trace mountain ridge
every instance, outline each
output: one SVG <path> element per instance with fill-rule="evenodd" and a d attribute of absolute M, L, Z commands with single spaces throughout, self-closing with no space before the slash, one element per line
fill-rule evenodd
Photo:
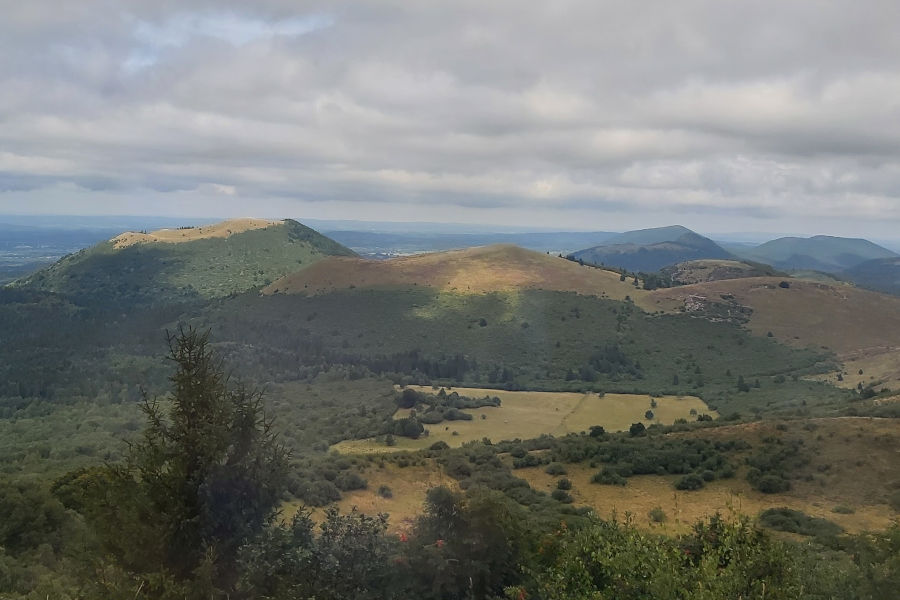
<path fill-rule="evenodd" d="M 607 265 L 630 271 L 654 272 L 671 265 L 692 260 L 705 259 L 734 259 L 733 255 L 711 240 L 679 225 L 655 228 L 626 232 L 610 239 L 607 243 L 575 252 L 570 256 L 574 259 L 596 265 Z"/>

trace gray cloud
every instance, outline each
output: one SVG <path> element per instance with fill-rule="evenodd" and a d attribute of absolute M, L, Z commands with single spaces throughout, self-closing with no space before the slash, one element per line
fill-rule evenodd
<path fill-rule="evenodd" d="M 5 4 L 0 29 L 0 212 L 121 212 L 345 218 L 441 219 L 604 228 L 661 225 L 672 219 L 707 230 L 764 229 L 888 236 L 900 225 L 900 41 L 894 29 L 900 14 L 897 2 L 741 2 L 456 2 L 138 1 L 114 3 L 98 0 L 63 3 L 38 0 Z"/>

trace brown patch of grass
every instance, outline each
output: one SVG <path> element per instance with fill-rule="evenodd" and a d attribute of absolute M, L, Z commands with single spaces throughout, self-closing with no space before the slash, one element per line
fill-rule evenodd
<path fill-rule="evenodd" d="M 383 467 L 374 466 L 364 471 L 363 476 L 367 479 L 368 485 L 367 489 L 343 493 L 342 499 L 333 505 L 343 513 L 349 513 L 354 507 L 364 514 L 373 515 L 384 513 L 389 515 L 388 528 L 389 533 L 409 532 L 417 516 L 421 514 L 426 494 L 429 489 L 442 485 L 454 489 L 458 489 L 458 482 L 444 474 L 440 467 L 433 461 L 429 460 L 427 466 L 411 466 L 403 468 L 391 463 L 385 463 Z M 287 522 L 301 506 L 300 502 L 292 501 L 282 505 L 282 519 Z M 312 511 L 313 520 L 320 523 L 324 520 L 325 508 L 317 508 Z M 377 492 L 381 485 L 387 485 L 393 494 L 391 498 L 383 498 Z"/>
<path fill-rule="evenodd" d="M 701 399 L 691 396 L 669 396 L 653 398 L 658 406 L 651 409 L 651 397 L 647 395 L 623 394 L 606 394 L 602 396 L 593 393 L 512 391 L 478 388 L 452 388 L 461 395 L 474 398 L 488 396 L 501 398 L 501 407 L 487 407 L 465 410 L 475 417 L 470 421 L 447 421 L 434 425 L 425 425 L 428 435 L 415 440 L 396 436 L 396 446 L 387 446 L 373 439 L 343 441 L 331 447 L 343 453 L 366 454 L 425 448 L 441 440 L 456 448 L 466 442 L 488 438 L 497 441 L 519 438 L 530 439 L 545 434 L 560 436 L 568 433 L 586 431 L 591 425 L 601 425 L 609 431 L 625 431 L 635 422 L 671 424 L 678 418 L 692 419 L 691 410 L 717 417 L 717 413 L 709 409 Z M 432 394 L 435 390 L 426 386 L 409 386 L 418 391 Z M 409 411 L 399 410 L 394 418 L 408 417 Z M 651 422 L 644 417 L 647 410 L 653 410 L 654 418 Z"/>
<path fill-rule="evenodd" d="M 328 258 L 300 272 L 283 277 L 264 289 L 263 293 L 292 293 L 316 295 L 350 287 L 399 287 L 424 286 L 460 293 L 480 293 L 529 289 L 569 291 L 620 300 L 646 295 L 645 291 L 633 287 L 630 281 L 619 281 L 619 274 L 601 269 L 581 266 L 571 261 L 510 245 L 493 245 L 484 247 L 403 257 L 380 261 L 341 257 Z"/>
<path fill-rule="evenodd" d="M 116 249 L 122 249 L 136 244 L 147 243 L 180 243 L 209 238 L 225 238 L 232 235 L 255 229 L 260 229 L 284 223 L 281 221 L 277 221 L 249 218 L 242 218 L 228 220 L 215 224 L 183 229 L 162 229 L 148 233 L 126 232 L 119 235 L 110 240 Z"/>
<path fill-rule="evenodd" d="M 893 389 L 900 385 L 900 352 L 894 351 L 885 351 L 879 352 L 872 350 L 868 352 L 863 351 L 845 358 L 841 370 L 812 377 L 812 379 L 825 381 L 839 387 L 850 388 L 856 388 L 860 383 L 864 386 L 873 385 L 877 389 L 881 386 Z M 837 380 L 839 372 L 842 377 L 842 381 Z"/>
<path fill-rule="evenodd" d="M 716 514 L 745 514 L 753 516 L 768 508 L 785 506 L 836 522 L 850 532 L 886 529 L 896 516 L 886 504 L 857 505 L 853 514 L 839 514 L 831 511 L 836 504 L 807 493 L 763 494 L 752 489 L 740 471 L 736 479 L 712 481 L 700 490 L 689 492 L 675 490 L 673 484 L 680 476 L 660 476 L 646 475 L 630 477 L 626 486 L 599 485 L 590 482 L 591 477 L 599 470 L 585 465 L 567 465 L 568 477 L 573 482 L 572 494 L 576 504 L 593 507 L 601 517 L 608 517 L 615 513 L 622 516 L 629 512 L 634 515 L 636 524 L 646 528 L 661 528 L 670 533 L 686 533 L 696 521 Z M 542 468 L 516 469 L 516 475 L 528 481 L 535 489 L 549 492 L 555 488 L 555 478 L 545 473 Z M 652 522 L 647 513 L 657 506 L 665 512 L 667 519 L 662 525 Z"/>

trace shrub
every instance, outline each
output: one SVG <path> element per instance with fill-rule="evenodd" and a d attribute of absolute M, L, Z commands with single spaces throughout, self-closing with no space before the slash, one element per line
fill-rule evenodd
<path fill-rule="evenodd" d="M 557 462 L 552 462 L 546 467 L 545 472 L 550 475 L 556 476 L 563 475 L 567 475 L 567 470 L 561 463 Z"/>
<path fill-rule="evenodd" d="M 778 474 L 771 473 L 754 476 L 752 468 L 750 473 L 748 473 L 748 480 L 754 488 L 763 493 L 778 493 L 790 490 L 790 482 L 782 476 Z"/>
<path fill-rule="evenodd" d="M 593 426 L 590 426 L 589 431 L 590 438 L 591 437 L 597 438 L 605 436 L 605 430 L 602 426 L 597 425 Z"/>
<path fill-rule="evenodd" d="M 760 523 L 772 529 L 808 536 L 833 536 L 842 533 L 843 529 L 838 525 L 825 519 L 810 516 L 800 511 L 784 507 L 768 509 L 762 512 L 759 519 Z"/>
<path fill-rule="evenodd" d="M 666 521 L 667 517 L 664 511 L 659 507 L 655 507 L 649 511 L 648 516 L 653 523 L 662 523 Z"/>
<path fill-rule="evenodd" d="M 463 479 L 463 478 L 472 476 L 472 470 L 471 466 L 467 460 L 460 456 L 452 456 L 447 462 L 445 469 L 448 475 L 457 479 Z"/>
<path fill-rule="evenodd" d="M 557 489 L 562 490 L 569 490 L 572 488 L 572 484 L 569 479 L 564 477 L 557 481 Z"/>
<path fill-rule="evenodd" d="M 703 478 L 696 474 L 692 473 L 682 477 L 681 479 L 676 482 L 675 486 L 677 490 L 692 491 L 700 489 L 704 486 L 704 482 Z"/>
<path fill-rule="evenodd" d="M 626 485 L 627 480 L 618 473 L 610 468 L 606 467 L 592 477 L 591 482 L 606 485 L 618 485 L 622 486 Z"/>
<path fill-rule="evenodd" d="M 633 423 L 629 429 L 629 434 L 633 437 L 643 436 L 646 435 L 646 428 L 643 423 Z"/>
<path fill-rule="evenodd" d="M 551 497 L 559 502 L 568 504 L 574 501 L 573 497 L 567 492 L 561 489 L 556 489 L 551 493 Z"/>
<path fill-rule="evenodd" d="M 838 505 L 832 508 L 832 512 L 840 514 L 852 514 L 856 511 L 853 508 L 845 505 Z"/>
<path fill-rule="evenodd" d="M 367 486 L 367 481 L 360 475 L 356 472 L 352 471 L 341 472 L 335 480 L 335 484 L 337 488 L 343 491 L 349 491 L 361 489 L 365 489 Z"/>
<path fill-rule="evenodd" d="M 378 495 L 384 498 L 389 499 L 393 497 L 392 491 L 390 487 L 386 485 L 380 485 L 377 491 Z"/>
<path fill-rule="evenodd" d="M 527 454 L 523 457 L 514 459 L 513 464 L 514 469 L 524 468 L 537 466 L 541 464 L 540 458 L 531 454 Z"/>

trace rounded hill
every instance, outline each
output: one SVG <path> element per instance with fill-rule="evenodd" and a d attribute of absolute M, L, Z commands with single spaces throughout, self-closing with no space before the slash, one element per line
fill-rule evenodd
<path fill-rule="evenodd" d="M 479 293 L 525 289 L 539 289 L 575 292 L 586 295 L 603 296 L 620 300 L 643 292 L 634 288 L 630 283 L 621 281 L 619 274 L 604 270 L 580 265 L 569 260 L 529 250 L 513 245 L 493 245 L 488 246 L 390 259 L 382 261 L 343 257 L 328 258 L 302 271 L 285 276 L 265 288 L 263 292 L 267 294 L 279 293 L 316 295 L 349 288 L 398 287 L 424 286 L 457 293 Z"/>
<path fill-rule="evenodd" d="M 274 221 L 258 219 L 237 219 L 206 226 L 162 230 L 151 232 L 125 232 L 108 241 L 65 257 L 53 265 L 19 282 L 16 286 L 61 294 L 80 304 L 130 306 L 219 297 L 266 285 L 285 274 L 305 268 L 328 256 L 356 256 L 351 250 L 294 220 Z"/>

